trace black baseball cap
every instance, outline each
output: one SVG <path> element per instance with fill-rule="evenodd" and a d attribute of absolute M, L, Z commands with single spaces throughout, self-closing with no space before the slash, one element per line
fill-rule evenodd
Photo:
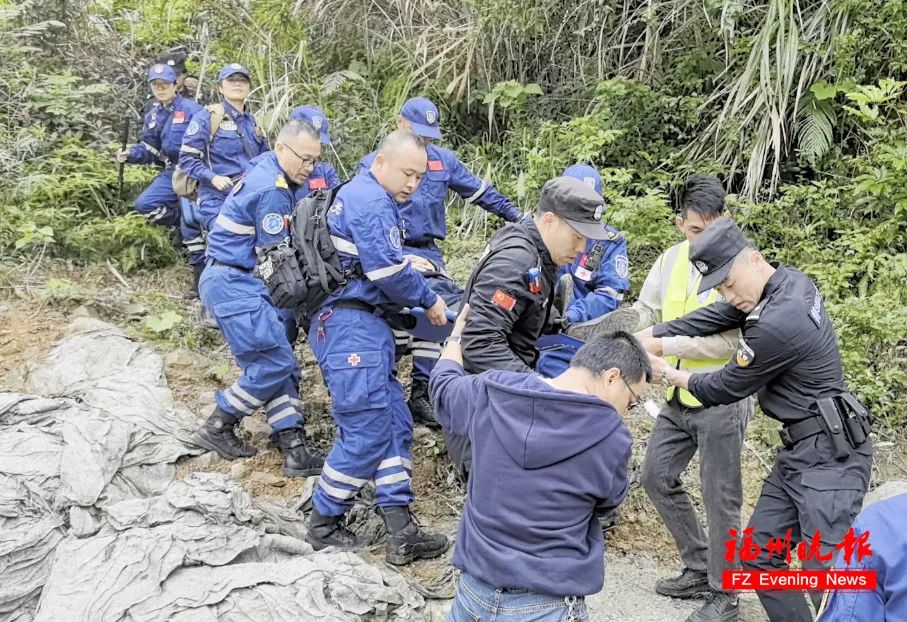
<path fill-rule="evenodd" d="M 552 212 L 564 220 L 580 234 L 588 239 L 597 240 L 607 239 L 608 234 L 607 230 L 601 222 L 605 203 L 603 197 L 587 184 L 580 180 L 573 177 L 561 176 L 547 181 L 543 187 L 539 198 L 538 209 L 543 212 Z"/>
<path fill-rule="evenodd" d="M 698 293 L 702 293 L 719 285 L 725 280 L 732 267 L 734 259 L 745 247 L 754 247 L 753 243 L 746 237 L 731 218 L 720 218 L 707 227 L 690 246 L 690 260 L 694 266 L 702 275 Z"/>

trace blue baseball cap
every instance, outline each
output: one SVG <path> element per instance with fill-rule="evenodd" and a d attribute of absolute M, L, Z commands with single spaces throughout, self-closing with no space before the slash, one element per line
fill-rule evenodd
<path fill-rule="evenodd" d="M 237 63 L 232 63 L 224 66 L 221 70 L 217 79 L 221 82 L 233 74 L 241 74 L 251 81 L 251 78 L 249 70 L 243 66 Z"/>
<path fill-rule="evenodd" d="M 320 137 L 322 144 L 331 145 L 331 141 L 329 133 L 329 121 L 326 115 L 319 108 L 309 105 L 303 105 L 293 109 L 290 114 L 290 121 L 304 121 L 320 132 Z"/>
<path fill-rule="evenodd" d="M 150 82 L 155 80 L 159 80 L 171 83 L 176 83 L 176 75 L 174 69 L 166 64 L 158 63 L 151 66 L 148 71 L 148 81 Z"/>
<path fill-rule="evenodd" d="M 421 97 L 416 97 L 408 100 L 404 103 L 400 111 L 400 115 L 412 125 L 413 132 L 420 136 L 435 139 L 441 139 L 442 136 L 439 127 L 439 113 L 437 107 L 428 99 Z"/>
<path fill-rule="evenodd" d="M 584 164 L 575 164 L 565 169 L 562 174 L 563 176 L 576 178 L 590 186 L 600 195 L 602 194 L 602 180 L 600 175 L 594 167 Z"/>

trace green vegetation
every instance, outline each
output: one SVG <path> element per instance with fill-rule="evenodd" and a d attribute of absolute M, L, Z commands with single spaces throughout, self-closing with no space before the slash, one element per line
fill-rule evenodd
<path fill-rule="evenodd" d="M 278 1 L 99 0 L 0 2 L 0 185 L 0 253 L 21 262 L 40 254 L 82 261 L 113 261 L 124 272 L 178 261 L 167 235 L 131 214 L 131 202 L 152 174 L 148 168 L 127 167 L 124 200 L 118 205 L 113 155 L 125 118 L 137 125 L 145 96 L 144 69 L 155 55 L 178 43 L 193 51 L 190 69 L 203 77 L 202 99 L 215 97 L 211 77 L 224 62 L 244 62 L 256 76 L 252 100 L 271 133 L 297 103 L 314 102 L 330 115 L 337 152 L 324 154 L 349 172 L 389 126 L 401 102 L 419 93 L 439 102 L 447 141 L 467 163 L 529 210 L 543 181 L 574 161 L 589 161 L 604 173 L 610 220 L 629 235 L 636 288 L 656 253 L 678 238 L 671 225 L 673 191 L 691 171 L 716 172 L 729 182 L 735 214 L 771 258 L 800 268 L 816 279 L 838 327 L 850 384 L 891 427 L 906 423 L 907 373 L 907 100 L 907 5 L 901 0 L 632 1 L 620 4 L 596 0 L 446 0 L 442 2 L 330 0 L 304 4 Z M 463 269 L 499 223 L 483 212 L 453 200 L 448 248 L 456 250 Z M 178 331 L 181 325 L 156 324 L 147 330 Z"/>

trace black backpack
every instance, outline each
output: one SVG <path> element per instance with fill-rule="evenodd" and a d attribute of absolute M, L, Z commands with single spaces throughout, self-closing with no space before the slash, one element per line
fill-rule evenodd
<path fill-rule="evenodd" d="M 278 307 L 295 309 L 297 317 L 305 322 L 310 315 L 318 311 L 326 298 L 352 280 L 363 276 L 360 265 L 350 272 L 342 268 L 340 257 L 331 239 L 326 217 L 342 184 L 334 188 L 314 191 L 298 202 L 291 217 L 289 242 L 270 250 L 258 268 L 259 274 L 268 286 L 272 300 Z"/>

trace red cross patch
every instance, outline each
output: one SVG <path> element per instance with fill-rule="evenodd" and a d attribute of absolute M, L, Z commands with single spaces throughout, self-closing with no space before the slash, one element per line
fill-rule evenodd
<path fill-rule="evenodd" d="M 308 183 L 310 190 L 326 189 L 327 187 L 326 179 L 323 177 L 317 177 L 315 178 L 309 178 Z"/>
<path fill-rule="evenodd" d="M 354 367 L 358 365 L 361 361 L 361 359 L 358 354 L 354 353 L 353 353 L 347 359 L 350 365 Z"/>
<path fill-rule="evenodd" d="M 492 302 L 498 306 L 508 311 L 512 311 L 515 305 L 516 301 L 514 297 L 500 289 L 496 289 L 491 299 Z"/>
<path fill-rule="evenodd" d="M 429 171 L 444 171 L 443 163 L 441 160 L 428 160 L 427 165 Z"/>

